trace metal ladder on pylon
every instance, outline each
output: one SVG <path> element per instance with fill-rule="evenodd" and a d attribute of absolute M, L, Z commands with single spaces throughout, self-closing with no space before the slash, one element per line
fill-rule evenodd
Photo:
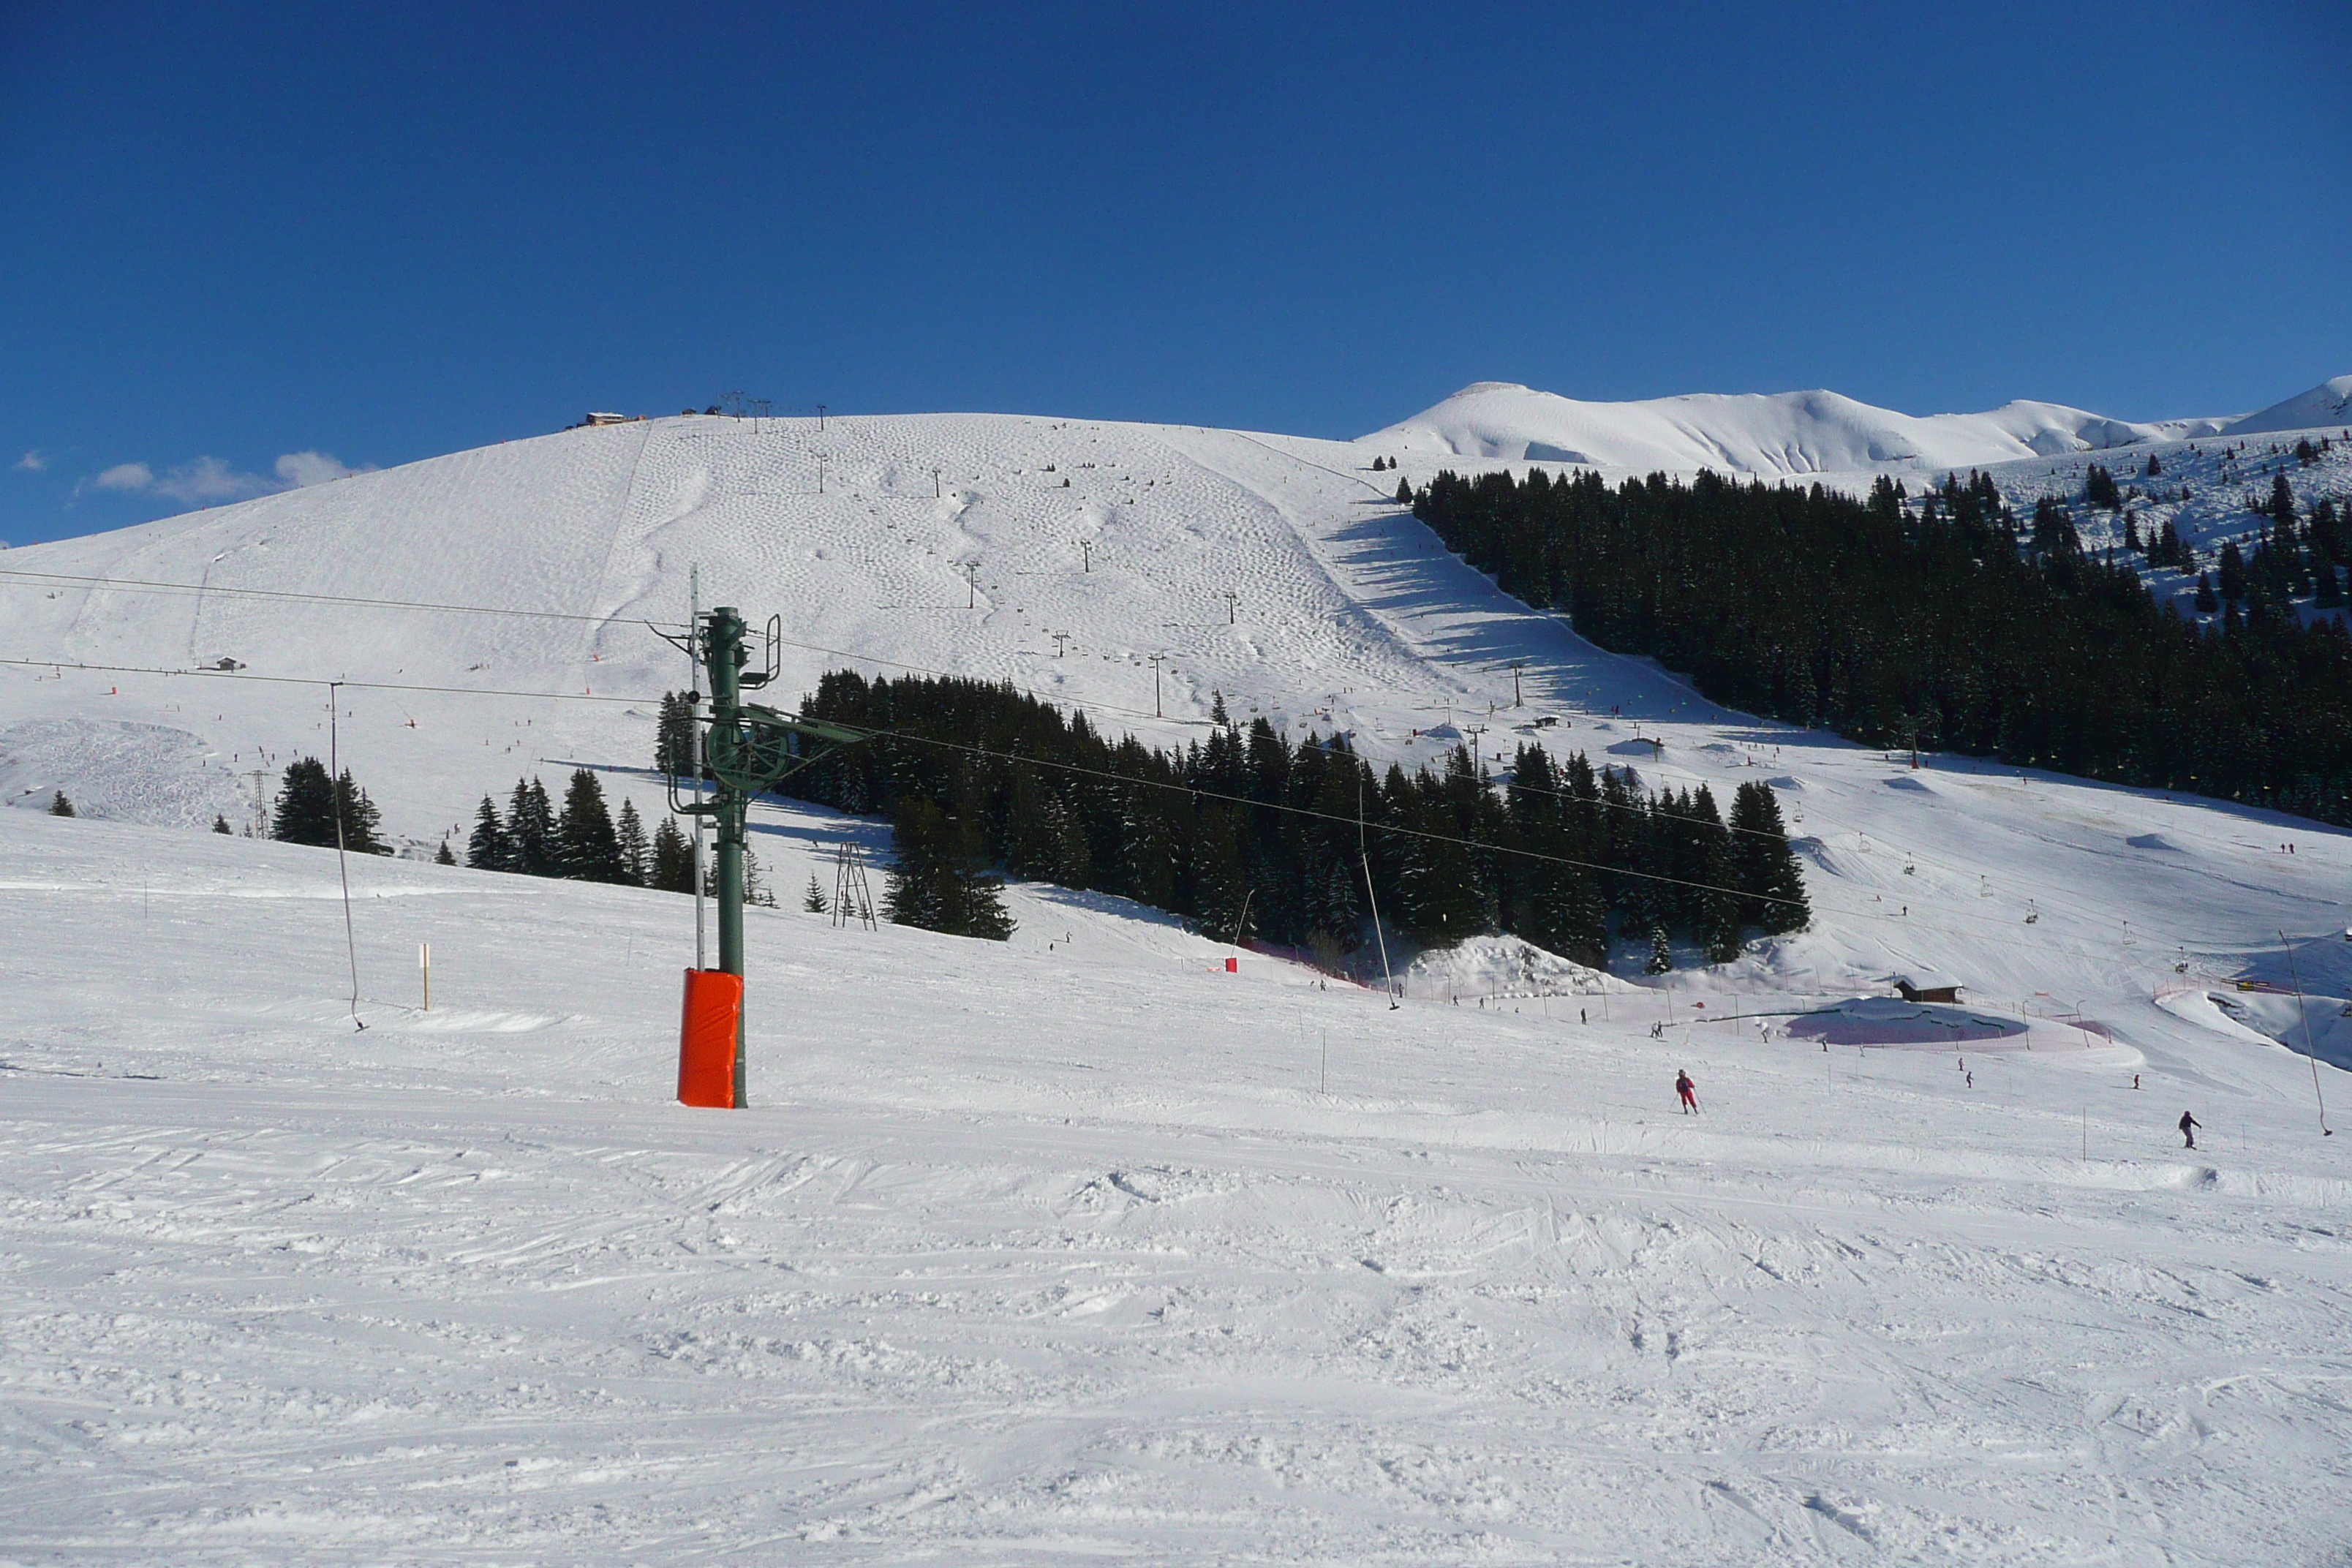
<path fill-rule="evenodd" d="M 870 930 L 878 930 L 861 847 L 853 840 L 844 839 L 837 843 L 835 852 L 835 889 L 831 908 L 836 928 L 856 922 Z"/>

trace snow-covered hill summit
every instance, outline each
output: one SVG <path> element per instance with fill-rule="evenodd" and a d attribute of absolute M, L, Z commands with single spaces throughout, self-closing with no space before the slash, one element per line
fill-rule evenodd
<path fill-rule="evenodd" d="M 1637 471 L 1700 469 L 1768 477 L 1873 470 L 1940 472 L 2028 458 L 2238 432 L 2263 433 L 2344 423 L 2352 396 L 2352 377 L 2341 377 L 2255 415 L 2131 423 L 2055 404 L 2018 400 L 1983 413 L 1908 416 L 1821 390 L 1769 395 L 1696 395 L 1622 403 L 1582 402 L 1511 383 L 1479 382 L 1412 417 L 1361 439 L 1372 447 L 1477 458 L 1559 462 Z"/>

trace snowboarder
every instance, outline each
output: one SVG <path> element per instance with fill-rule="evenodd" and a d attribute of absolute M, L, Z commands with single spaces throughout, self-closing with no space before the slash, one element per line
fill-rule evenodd
<path fill-rule="evenodd" d="M 1696 1114 L 1698 1109 L 1695 1098 L 1695 1083 L 1685 1070 L 1679 1070 L 1675 1085 L 1680 1099 L 1683 1114 Z"/>
<path fill-rule="evenodd" d="M 2185 1110 L 2178 1124 L 2184 1136 L 2185 1148 L 2195 1149 L 2193 1130 L 2202 1124 L 2197 1121 L 2189 1112 Z"/>

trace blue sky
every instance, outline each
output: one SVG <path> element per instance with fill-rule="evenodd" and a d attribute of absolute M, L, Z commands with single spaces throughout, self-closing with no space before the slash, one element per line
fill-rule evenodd
<path fill-rule="evenodd" d="M 1514 380 L 1593 399 L 1821 386 L 1919 414 L 2042 397 L 2134 418 L 2251 409 L 2352 369 L 2352 10 L 2336 0 L 2032 4 L 1333 5 L 0 6 L 0 538 L 17 543 L 109 528 L 304 479 L 558 428 L 591 408 L 670 413 L 737 388 L 787 408 L 1021 411 L 1354 436 L 1479 379 Z"/>

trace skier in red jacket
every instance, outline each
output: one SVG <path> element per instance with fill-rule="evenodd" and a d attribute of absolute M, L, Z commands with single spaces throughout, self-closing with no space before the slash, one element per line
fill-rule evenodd
<path fill-rule="evenodd" d="M 1695 1096 L 1695 1083 L 1685 1070 L 1679 1070 L 1675 1085 L 1680 1099 L 1684 1114 L 1696 1114 L 1698 1110 Z"/>

